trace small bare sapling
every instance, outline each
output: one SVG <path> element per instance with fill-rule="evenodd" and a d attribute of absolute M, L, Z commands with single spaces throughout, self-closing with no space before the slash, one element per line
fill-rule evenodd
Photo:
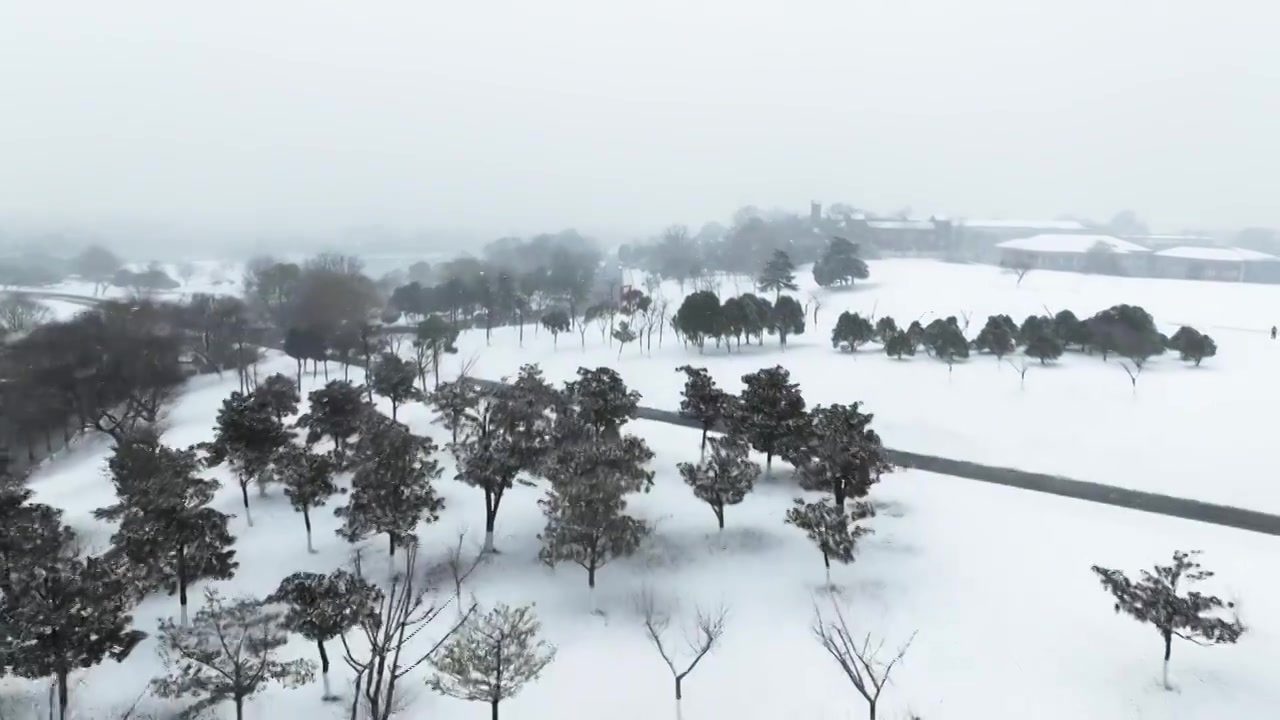
<path fill-rule="evenodd" d="M 650 589 L 646 588 L 636 597 L 636 606 L 647 636 L 672 674 L 677 711 L 677 718 L 681 717 L 682 684 L 706 655 L 717 646 L 726 626 L 727 609 L 721 606 L 711 610 L 696 607 L 694 625 L 684 633 L 685 654 L 678 652 L 674 644 L 665 638 L 672 621 L 672 612 L 670 608 L 661 606 Z"/>
<path fill-rule="evenodd" d="M 883 639 L 873 641 L 871 634 L 867 633 L 859 640 L 850 628 L 838 604 L 833 601 L 834 618 L 826 618 L 819 607 L 815 607 L 815 616 L 812 629 L 814 635 L 823 648 L 840 667 L 852 685 L 868 703 L 868 720 L 876 720 L 878 703 L 884 689 L 889 683 L 892 672 L 907 652 L 915 636 L 914 631 L 893 657 L 885 661 L 880 657 L 885 644 Z"/>

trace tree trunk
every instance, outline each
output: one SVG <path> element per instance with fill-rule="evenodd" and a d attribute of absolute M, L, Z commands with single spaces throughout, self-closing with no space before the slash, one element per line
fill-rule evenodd
<path fill-rule="evenodd" d="M 390 556 L 394 558 L 396 549 L 396 540 L 394 534 L 388 533 L 389 545 L 389 550 Z"/>
<path fill-rule="evenodd" d="M 312 526 L 310 521 L 308 508 L 304 507 L 302 511 L 306 530 L 307 546 L 307 550 L 309 554 L 314 554 L 315 552 L 313 545 Z"/>
<path fill-rule="evenodd" d="M 488 488 L 485 488 L 485 505 L 486 509 L 485 526 L 485 540 L 482 552 L 487 553 L 494 553 L 494 532 L 496 521 L 496 516 L 501 499 L 501 495 L 495 493 Z"/>
<path fill-rule="evenodd" d="M 588 583 L 590 589 L 594 590 L 595 586 L 596 567 L 591 565 L 588 569 Z"/>
<path fill-rule="evenodd" d="M 57 692 L 58 708 L 59 712 L 58 716 L 60 720 L 66 720 L 67 716 L 68 696 L 69 696 L 68 687 L 68 673 L 60 670 L 57 674 Z"/>
<path fill-rule="evenodd" d="M 398 404 L 393 398 L 392 403 L 393 412 L 392 417 L 393 421 L 397 420 L 398 410 Z"/>
<path fill-rule="evenodd" d="M 301 382 L 302 378 L 302 363 L 301 359 L 296 360 L 297 365 L 296 380 L 298 391 L 300 394 L 302 390 Z"/>
<path fill-rule="evenodd" d="M 330 667 L 330 663 L 325 646 L 323 641 L 317 641 L 321 664 L 321 670 L 323 686 L 323 698 L 328 699 L 331 695 L 329 684 L 329 678 L 328 674 Z"/>
<path fill-rule="evenodd" d="M 724 510 L 721 506 L 716 513 L 718 524 L 718 530 L 723 531 L 725 526 L 724 515 Z"/>
<path fill-rule="evenodd" d="M 499 720 L 499 700 L 495 699 L 491 701 L 491 720 Z"/>
<path fill-rule="evenodd" d="M 701 443 L 700 450 L 700 460 L 705 458 L 705 453 L 707 441 L 708 431 L 708 427 L 704 426 L 702 433 Z"/>
<path fill-rule="evenodd" d="M 329 378 L 327 359 L 322 361 L 324 376 L 326 383 L 329 379 Z"/>
<path fill-rule="evenodd" d="M 1165 690 L 1172 690 L 1168 677 L 1168 668 L 1171 655 L 1171 648 L 1172 632 L 1166 630 L 1163 634 L 1164 638 L 1165 649 L 1162 668 L 1162 684 Z"/>
<path fill-rule="evenodd" d="M 683 677 L 677 675 L 674 682 L 675 692 L 675 698 L 678 704 L 682 698 L 682 683 Z"/>
<path fill-rule="evenodd" d="M 180 624 L 184 627 L 188 626 L 188 615 L 187 608 L 188 602 L 186 582 L 186 576 L 185 547 L 180 544 L 177 549 L 177 579 L 179 591 L 180 611 Z"/>
<path fill-rule="evenodd" d="M 234 698 L 236 720 L 243 720 L 243 703 L 244 705 L 243 697 L 236 695 Z"/>
<path fill-rule="evenodd" d="M 248 495 L 247 490 L 247 484 L 241 481 L 240 486 L 242 490 L 242 500 L 245 511 L 246 520 L 249 527 L 253 527 Z"/>

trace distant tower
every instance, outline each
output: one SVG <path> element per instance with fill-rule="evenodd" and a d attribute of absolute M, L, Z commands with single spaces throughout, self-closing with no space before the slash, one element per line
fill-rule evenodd
<path fill-rule="evenodd" d="M 822 220 L 822 203 L 815 201 L 811 201 L 810 214 L 810 222 L 816 225 Z"/>

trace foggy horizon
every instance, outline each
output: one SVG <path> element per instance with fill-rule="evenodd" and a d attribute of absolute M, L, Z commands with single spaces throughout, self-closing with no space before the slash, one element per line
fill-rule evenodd
<path fill-rule="evenodd" d="M 353 226 L 486 239 L 574 228 L 615 241 L 648 236 L 671 223 L 725 222 L 742 205 L 806 211 L 809 201 L 845 202 L 877 212 L 958 217 L 1049 219 L 1069 215 L 1103 221 L 1131 209 L 1156 232 L 1280 225 L 1269 178 L 1280 157 L 1267 125 L 1280 107 L 1280 59 L 1268 33 L 1280 11 L 1233 1 L 1210 7 L 1184 0 L 1116 5 L 1095 0 L 1041 7 L 1001 0 L 834 3 L 822 2 L 602 4 L 556 0 L 532 6 L 509 2 L 438 7 L 406 2 L 353 5 L 229 3 L 212 12 L 147 0 L 109 5 L 24 3 L 0 8 L 0 80 L 7 102 L 0 119 L 0 224 L 135 227 L 243 242 L 278 236 L 335 237 Z"/>

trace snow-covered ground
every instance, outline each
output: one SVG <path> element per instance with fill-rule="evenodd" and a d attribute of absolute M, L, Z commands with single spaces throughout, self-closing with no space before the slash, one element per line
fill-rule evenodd
<path fill-rule="evenodd" d="M 887 475 L 872 493 L 880 510 L 854 564 L 833 571 L 853 628 L 885 636 L 890 647 L 919 632 L 882 703 L 881 718 L 1020 718 L 1073 719 L 1266 717 L 1273 712 L 1280 695 L 1270 672 L 1280 658 L 1280 582 L 1266 570 L 1280 551 L 1280 539 L 917 472 Z M 566 564 L 551 570 L 536 561 L 540 489 L 518 487 L 504 504 L 496 528 L 500 554 L 481 567 L 469 586 L 482 604 L 533 602 L 559 657 L 541 679 L 503 707 L 506 718 L 610 718 L 642 720 L 675 716 L 668 671 L 643 635 L 631 601 L 642 587 L 681 601 L 686 614 L 698 603 L 730 606 L 729 628 L 722 647 L 701 664 L 685 685 L 685 719 L 864 718 L 862 701 L 808 633 L 814 603 L 827 603 L 820 555 L 799 531 L 781 522 L 791 498 L 800 494 L 781 471 L 727 514 L 727 529 L 718 536 L 712 514 L 681 482 L 674 465 L 697 455 L 696 432 L 639 420 L 628 426 L 655 449 L 656 488 L 632 501 L 631 511 L 655 524 L 656 533 L 637 556 L 604 567 L 593 601 L 582 570 Z M 1236 602 L 1249 631 L 1237 647 L 1200 648 L 1183 642 L 1174 649 L 1174 693 L 1159 688 L 1160 640 L 1154 631 L 1113 613 L 1110 600 L 1089 571 L 1093 563 L 1135 570 L 1167 560 L 1174 549 L 1202 549 L 1206 565 L 1220 573 L 1209 588 Z M 354 548 L 336 536 L 332 507 L 316 513 L 316 555 L 306 553 L 302 520 L 276 489 L 264 500 L 253 495 L 255 528 L 232 519 L 241 569 L 234 580 L 219 584 L 226 594 L 266 595 L 286 575 L 298 570 L 326 571 L 349 563 Z M 112 530 L 89 515 L 113 497 L 104 469 L 107 443 L 90 437 L 34 477 L 38 500 L 62 507 L 89 547 L 105 548 Z M 122 664 L 107 663 L 73 678 L 73 698 L 99 712 L 130 704 L 161 669 L 150 639 Z M 426 562 L 435 562 L 462 529 L 477 548 L 484 528 L 481 493 L 452 480 L 452 464 L 444 457 L 445 474 L 437 483 L 448 503 L 439 523 L 420 528 Z M 235 386 L 235 378 L 196 377 L 168 415 L 166 443 L 184 445 L 208 439 L 218 404 Z M 344 708 L 321 702 L 319 683 L 299 690 L 272 689 L 250 702 L 249 718 L 346 717 Z M 417 672 L 403 686 L 414 701 L 407 717 L 475 718 L 487 712 L 483 707 L 435 696 Z M 152 632 L 159 618 L 177 615 L 177 599 L 158 594 L 135 610 L 136 626 Z M 445 439 L 427 407 L 412 405 L 399 413 L 416 431 Z M 214 503 L 224 512 L 239 513 L 238 490 L 223 469 L 212 471 L 226 483 Z M 380 537 L 368 542 L 366 570 L 375 577 L 387 553 Z M 285 649 L 289 656 L 313 658 L 314 647 L 299 637 Z M 291 373 L 292 361 L 275 356 L 263 369 Z M 654 359 L 654 371 L 677 376 Z M 528 351 L 521 361 L 545 359 Z M 348 677 L 338 661 L 334 677 Z"/>
<path fill-rule="evenodd" d="M 554 352 L 549 334 L 526 327 L 524 350 L 516 353 L 516 328 L 497 328 L 488 347 L 481 332 L 463 333 L 459 359 L 477 358 L 474 375 L 490 378 L 511 374 L 523 363 L 539 361 L 551 380 L 569 379 L 579 366 L 614 365 L 650 406 L 676 409 L 683 384 L 674 369 L 685 363 L 707 367 L 723 388 L 737 392 L 741 375 L 778 363 L 788 368 L 811 404 L 862 401 L 876 416 L 876 428 L 892 447 L 1280 513 L 1280 492 L 1271 476 L 1274 455 L 1273 404 L 1280 391 L 1280 341 L 1269 340 L 1268 328 L 1280 322 L 1280 286 L 1114 277 L 1035 271 L 1021 282 L 991 266 L 949 264 L 925 260 L 872 261 L 870 281 L 844 291 L 817 290 L 806 267 L 797 273 L 802 302 L 815 290 L 821 303 L 817 322 L 780 351 L 776 337 L 766 337 L 764 345 L 726 351 L 709 345 L 703 354 L 674 340 L 669 330 L 661 350 L 655 337 L 651 356 L 632 344 L 619 357 L 592 326 L 583 350 L 576 332 L 562 335 Z M 989 314 L 1008 313 L 1020 323 L 1027 315 L 1069 309 L 1083 318 L 1116 303 L 1142 304 L 1166 333 L 1185 323 L 1216 337 L 1219 355 L 1197 368 L 1171 354 L 1149 361 L 1134 391 L 1120 363 L 1072 352 L 1045 368 L 1032 360 L 1021 390 L 1017 370 L 988 356 L 975 355 L 948 374 L 946 365 L 923 354 L 901 361 L 888 358 L 875 343 L 852 355 L 833 351 L 829 335 L 841 310 L 894 317 L 902 327 L 913 321 L 970 313 L 969 337 L 975 336 Z M 749 282 L 723 284 L 723 296 L 752 291 Z M 663 286 L 674 313 L 680 296 L 675 284 Z"/>

